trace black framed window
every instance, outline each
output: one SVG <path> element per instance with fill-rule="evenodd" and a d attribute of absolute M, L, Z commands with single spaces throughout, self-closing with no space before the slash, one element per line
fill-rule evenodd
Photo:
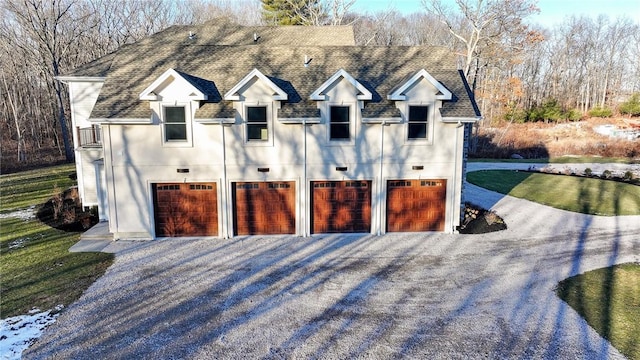
<path fill-rule="evenodd" d="M 332 106 L 330 109 L 330 140 L 350 140 L 350 125 L 349 112 L 350 108 L 347 106 Z"/>
<path fill-rule="evenodd" d="M 426 106 L 409 106 L 408 131 L 407 135 L 408 139 L 412 140 L 417 139 L 427 139 L 428 112 L 429 108 Z"/>
<path fill-rule="evenodd" d="M 174 107 L 164 107 L 164 116 L 165 138 L 165 142 L 178 141 L 187 141 L 187 127 L 185 113 L 185 106 L 176 106 Z"/>
<path fill-rule="evenodd" d="M 267 111 L 267 107 L 262 106 L 258 107 L 246 107 L 247 133 L 247 141 L 263 141 L 268 140 L 268 132 Z"/>

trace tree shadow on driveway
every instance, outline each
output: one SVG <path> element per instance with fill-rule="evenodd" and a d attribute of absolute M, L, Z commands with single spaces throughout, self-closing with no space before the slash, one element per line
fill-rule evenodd
<path fill-rule="evenodd" d="M 25 358 L 61 357 L 78 359 L 101 358 L 397 358 L 401 357 L 438 358 L 545 356 L 574 354 L 581 358 L 610 352 L 600 348 L 600 338 L 594 332 L 572 332 L 583 323 L 577 316 L 563 311 L 553 315 L 560 302 L 551 291 L 558 278 L 579 261 L 581 269 L 593 266 L 591 258 L 601 261 L 614 237 L 602 236 L 593 245 L 590 236 L 580 245 L 580 238 L 570 234 L 565 238 L 514 238 L 485 235 L 404 234 L 396 233 L 378 237 L 367 234 L 318 235 L 306 239 L 292 236 L 238 237 L 228 240 L 171 240 L 136 243 L 118 252 L 115 264 L 75 303 L 71 305 L 33 346 L 24 353 Z M 620 246 L 620 253 L 628 252 L 630 240 L 626 237 Z M 557 346 L 567 348 L 567 352 L 555 350 Z M 582 246 L 573 250 L 566 243 Z"/>

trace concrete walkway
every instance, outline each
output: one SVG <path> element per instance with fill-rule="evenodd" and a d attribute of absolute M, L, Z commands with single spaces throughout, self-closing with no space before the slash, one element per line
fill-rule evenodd
<path fill-rule="evenodd" d="M 412 234 L 395 233 L 379 237 L 366 234 L 326 235 L 303 238 L 291 236 L 239 237 L 227 240 L 172 240 L 145 242 L 116 241 L 103 250 L 116 253 L 116 263 L 75 303 L 71 305 L 32 347 L 23 354 L 25 359 L 64 358 L 84 359 L 161 358 L 216 359 L 256 358 L 260 359 L 337 358 L 387 359 L 394 358 L 447 359 L 489 358 L 494 359 L 623 359 L 622 355 L 590 328 L 582 318 L 556 296 L 553 290 L 559 280 L 586 271 L 623 262 L 640 262 L 640 216 L 603 217 L 574 214 L 469 186 L 469 192 L 503 216 L 509 225 L 509 230 L 481 235 Z"/>

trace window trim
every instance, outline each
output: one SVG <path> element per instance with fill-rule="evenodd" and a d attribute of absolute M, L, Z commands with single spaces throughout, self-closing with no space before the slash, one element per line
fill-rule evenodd
<path fill-rule="evenodd" d="M 351 145 L 355 144 L 357 118 L 356 109 L 356 103 L 350 102 L 335 102 L 326 104 L 326 134 L 327 144 L 331 146 Z M 349 120 L 348 124 L 349 130 L 349 139 L 331 139 L 331 129 L 332 125 L 331 120 L 331 109 L 334 107 L 344 107 L 348 108 L 348 112 Z"/>
<path fill-rule="evenodd" d="M 424 103 L 426 102 L 411 102 L 406 104 L 404 108 L 403 118 L 404 126 L 404 141 L 405 145 L 433 145 L 434 120 L 435 104 L 432 102 Z M 410 121 L 409 123 L 410 107 L 427 107 L 426 134 L 426 138 L 409 138 L 409 129 Z"/>
<path fill-rule="evenodd" d="M 430 111 L 431 107 L 427 105 L 409 105 L 407 109 L 407 132 L 406 141 L 425 141 L 429 139 L 430 132 L 429 125 Z M 426 120 L 416 120 L 412 121 L 411 116 L 411 108 L 426 108 Z M 410 137 L 411 132 L 410 129 L 412 124 L 424 124 L 425 132 L 424 137 Z"/>
<path fill-rule="evenodd" d="M 271 102 L 242 102 L 242 124 L 244 145 L 251 146 L 273 146 L 274 140 L 274 132 L 273 125 L 274 127 L 273 116 L 273 107 Z M 267 140 L 249 139 L 249 135 L 248 108 L 261 107 L 266 109 Z"/>
<path fill-rule="evenodd" d="M 188 102 L 169 102 L 160 104 L 161 127 L 162 145 L 165 147 L 190 147 L 193 145 L 192 130 L 192 119 L 191 104 Z M 171 123 L 166 122 L 166 108 L 180 108 L 180 107 L 184 109 L 184 114 L 186 134 L 186 139 L 182 140 L 167 140 L 167 134 L 166 125 Z"/>

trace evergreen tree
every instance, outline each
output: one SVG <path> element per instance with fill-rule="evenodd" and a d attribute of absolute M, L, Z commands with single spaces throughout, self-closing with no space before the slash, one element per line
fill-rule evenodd
<path fill-rule="evenodd" d="M 271 25 L 314 25 L 324 12 L 319 0 L 262 0 L 262 17 L 266 24 Z"/>

